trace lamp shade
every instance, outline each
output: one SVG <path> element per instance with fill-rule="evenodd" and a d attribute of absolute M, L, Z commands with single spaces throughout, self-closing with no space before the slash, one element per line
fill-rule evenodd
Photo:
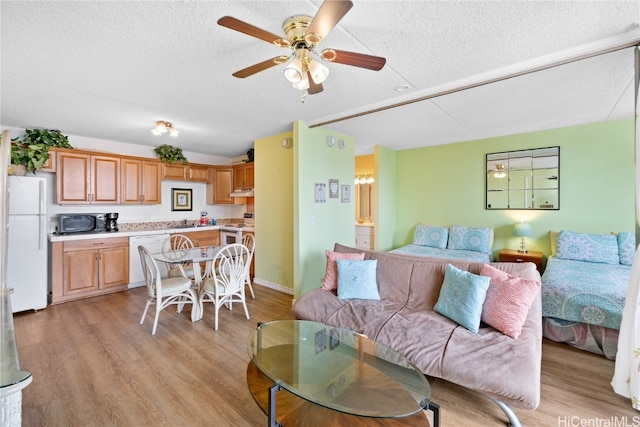
<path fill-rule="evenodd" d="M 525 222 L 521 222 L 514 225 L 514 235 L 519 237 L 530 236 L 532 235 L 531 225 Z"/>

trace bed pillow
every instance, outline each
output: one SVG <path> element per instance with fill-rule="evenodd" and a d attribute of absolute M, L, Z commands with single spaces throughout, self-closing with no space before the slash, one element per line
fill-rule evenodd
<path fill-rule="evenodd" d="M 558 235 L 556 254 L 557 258 L 600 263 L 619 264 L 619 258 L 617 237 L 612 234 L 591 234 L 574 232 L 562 229 Z"/>
<path fill-rule="evenodd" d="M 448 240 L 447 249 L 468 250 L 485 253 L 489 253 L 490 249 L 491 228 L 475 228 L 452 225 L 449 230 L 449 238 Z"/>
<path fill-rule="evenodd" d="M 339 260 L 336 261 L 338 274 L 337 294 L 339 299 L 359 299 L 380 300 L 377 284 L 377 260 Z"/>
<path fill-rule="evenodd" d="M 334 252 L 326 250 L 325 252 L 326 256 L 326 266 L 325 275 L 323 281 L 322 289 L 331 291 L 337 289 L 337 271 L 336 260 L 364 260 L 365 253 L 348 253 Z"/>
<path fill-rule="evenodd" d="M 447 245 L 448 237 L 448 228 L 444 227 L 423 225 L 418 224 L 415 229 L 412 243 L 415 245 L 420 245 L 430 247 L 445 249 Z"/>
<path fill-rule="evenodd" d="M 434 306 L 435 311 L 452 320 L 474 333 L 477 333 L 479 328 L 484 300 L 490 283 L 489 277 L 485 277 L 468 272 L 457 268 L 448 263 L 445 272 L 444 280 L 440 292 L 438 300 Z"/>
<path fill-rule="evenodd" d="M 481 320 L 509 337 L 518 339 L 530 308 L 542 286 L 539 281 L 525 279 L 513 276 L 488 264 L 484 264 L 479 274 L 491 279 L 482 310 Z"/>
<path fill-rule="evenodd" d="M 635 233 L 631 232 L 621 232 L 617 234 L 617 238 L 619 254 L 620 264 L 627 265 L 632 265 L 633 260 L 635 255 L 636 248 L 635 237 Z"/>

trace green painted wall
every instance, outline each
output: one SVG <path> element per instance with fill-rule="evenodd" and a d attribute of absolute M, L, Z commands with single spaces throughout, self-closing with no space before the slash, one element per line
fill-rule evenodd
<path fill-rule="evenodd" d="M 256 240 L 255 275 L 256 279 L 264 281 L 287 288 L 293 289 L 293 185 L 294 181 L 293 168 L 293 148 L 286 149 L 281 146 L 282 138 L 289 138 L 293 141 L 293 131 L 254 141 L 255 158 L 254 175 L 255 186 Z"/>
<path fill-rule="evenodd" d="M 633 231 L 635 226 L 634 201 L 634 119 L 621 120 L 437 146 L 396 152 L 396 170 L 395 195 L 381 193 L 379 205 L 386 206 L 392 203 L 397 207 L 393 242 L 393 248 L 410 242 L 416 223 L 443 225 L 493 226 L 495 231 L 494 253 L 503 248 L 518 248 L 519 238 L 512 236 L 514 222 L 531 221 L 533 236 L 527 239 L 527 249 L 550 253 L 548 230 L 569 229 L 582 232 L 604 233 L 614 231 Z M 485 153 L 543 147 L 560 146 L 560 211 L 484 210 L 485 192 Z M 378 173 L 390 166 L 380 156 L 377 163 Z M 382 242 L 378 249 L 386 249 L 384 236 L 389 230 L 380 230 Z M 384 182 L 381 176 L 376 183 Z"/>
<path fill-rule="evenodd" d="M 321 285 L 325 270 L 325 250 L 331 250 L 336 242 L 351 246 L 355 245 L 355 232 L 353 216 L 354 206 L 352 197 L 350 203 L 342 203 L 341 198 L 329 199 L 328 188 L 326 203 L 314 203 L 314 183 L 328 183 L 328 179 L 338 179 L 341 185 L 349 185 L 352 195 L 354 182 L 354 138 L 323 128 L 308 128 L 303 122 L 297 121 L 293 125 L 294 143 L 293 151 L 294 173 L 293 197 L 294 233 L 294 298 Z M 330 147 L 327 143 L 328 135 L 333 135 L 338 139 L 343 139 L 347 145 L 341 150 L 336 146 Z"/>
<path fill-rule="evenodd" d="M 375 165 L 377 165 L 376 174 L 376 180 L 374 202 L 374 218 L 376 218 L 374 233 L 374 246 L 376 250 L 386 251 L 393 248 L 395 229 L 395 225 L 397 221 L 396 213 L 397 159 L 397 152 L 383 147 L 377 146 L 374 150 Z"/>

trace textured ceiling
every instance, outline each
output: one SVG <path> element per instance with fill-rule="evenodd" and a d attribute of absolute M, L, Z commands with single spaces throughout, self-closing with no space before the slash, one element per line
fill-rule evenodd
<path fill-rule="evenodd" d="M 354 1 L 354 6 L 320 46 L 365 53 L 388 58 L 385 67 L 378 72 L 345 65 L 324 63 L 331 71 L 321 94 L 304 97 L 283 78 L 281 65 L 242 80 L 230 76 L 233 72 L 289 51 L 215 24 L 220 17 L 229 15 L 276 34 L 282 34 L 281 23 L 292 14 L 315 15 L 321 1 L 126 1 L 86 2 L 1 1 L 1 125 L 22 128 L 40 127 L 61 129 L 62 133 L 155 146 L 166 142 L 189 151 L 232 157 L 246 152 L 256 139 L 290 130 L 295 119 L 313 125 L 332 122 L 323 126 L 355 137 L 357 154 L 371 153 L 375 144 L 399 150 L 633 116 L 633 47 L 490 84 L 431 98 L 431 94 L 501 75 L 504 71 L 536 67 L 553 57 L 572 58 L 601 45 L 633 44 L 640 42 L 639 1 Z M 173 122 L 181 133 L 177 139 L 153 136 L 149 130 L 158 119 Z M 418 98 L 430 99 L 345 120 L 341 118 Z M 394 90 L 398 85 L 409 85 L 405 93 Z"/>

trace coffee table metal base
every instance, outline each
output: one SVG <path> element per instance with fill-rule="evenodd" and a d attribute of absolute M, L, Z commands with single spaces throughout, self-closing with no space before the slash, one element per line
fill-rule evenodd
<path fill-rule="evenodd" d="M 252 395 L 262 410 L 269 416 L 269 427 L 278 426 L 295 427 L 299 426 L 320 425 L 327 427 L 341 427 L 347 425 L 355 427 L 384 426 L 422 427 L 430 426 L 425 412 L 421 411 L 411 416 L 402 418 L 374 418 L 351 415 L 329 409 L 305 400 L 281 388 L 260 371 L 253 362 L 249 362 L 247 369 L 247 384 Z M 439 427 L 439 405 L 431 402 L 428 407 L 434 412 L 434 427 Z M 276 415 L 276 406 L 278 410 Z"/>

